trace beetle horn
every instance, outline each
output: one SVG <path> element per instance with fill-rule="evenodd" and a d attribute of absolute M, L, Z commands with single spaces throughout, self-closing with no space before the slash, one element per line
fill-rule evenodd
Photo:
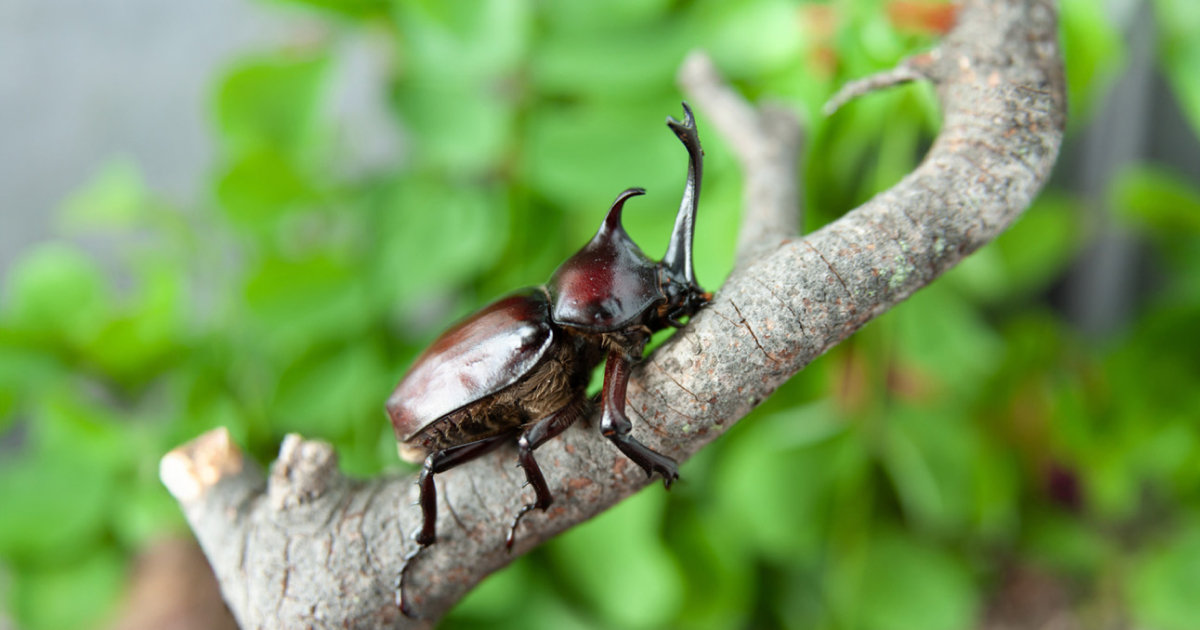
<path fill-rule="evenodd" d="M 702 174 L 702 159 L 703 155 L 693 115 L 689 106 L 685 101 L 682 105 L 685 116 L 683 123 L 668 115 L 667 124 L 688 150 L 689 162 L 687 181 L 667 251 L 661 263 L 674 275 L 683 279 L 690 285 L 696 284 L 693 266 L 693 246 L 695 219 Z"/>
<path fill-rule="evenodd" d="M 611 238 L 615 232 L 624 232 L 621 219 L 623 207 L 624 203 L 630 198 L 636 196 L 644 195 L 646 191 L 642 188 L 638 187 L 634 187 L 621 192 L 614 201 L 600 228 L 593 239 Z"/>

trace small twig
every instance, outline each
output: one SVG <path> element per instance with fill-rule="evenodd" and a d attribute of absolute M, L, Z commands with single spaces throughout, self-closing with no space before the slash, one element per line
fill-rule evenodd
<path fill-rule="evenodd" d="M 736 252 L 736 265 L 741 267 L 799 233 L 801 180 L 798 176 L 800 146 L 803 140 L 802 129 L 796 116 L 790 109 L 777 105 L 752 106 L 725 82 L 707 55 L 697 51 L 686 57 L 677 78 L 687 95 L 711 121 L 716 130 L 735 152 L 744 173 L 743 213 Z"/>
<path fill-rule="evenodd" d="M 872 92 L 919 80 L 933 80 L 930 69 L 940 53 L 936 48 L 934 51 L 906 58 L 893 68 L 873 75 L 852 81 L 846 84 L 826 102 L 822 111 L 827 116 L 831 115 L 851 100 Z"/>

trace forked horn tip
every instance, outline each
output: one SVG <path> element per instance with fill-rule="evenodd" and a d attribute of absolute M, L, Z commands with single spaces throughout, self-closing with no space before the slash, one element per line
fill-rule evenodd
<path fill-rule="evenodd" d="M 686 101 L 681 102 L 684 113 L 684 119 L 682 122 L 676 119 L 672 116 L 667 116 L 667 124 L 674 130 L 678 131 L 685 130 L 691 130 L 695 129 L 695 122 L 693 113 Z"/>

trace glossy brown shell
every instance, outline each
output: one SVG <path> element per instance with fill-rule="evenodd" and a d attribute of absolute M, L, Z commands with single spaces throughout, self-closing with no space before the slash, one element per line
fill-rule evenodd
<path fill-rule="evenodd" d="M 553 343 L 555 332 L 549 321 L 549 305 L 544 289 L 532 288 L 505 297 L 463 320 L 441 335 L 414 363 L 387 401 L 386 407 L 398 440 L 407 442 L 429 425 L 450 413 L 510 386 L 529 373 L 546 355 Z"/>

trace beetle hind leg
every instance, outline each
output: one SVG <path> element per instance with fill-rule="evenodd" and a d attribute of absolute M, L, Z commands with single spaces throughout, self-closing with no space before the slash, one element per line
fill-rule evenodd
<path fill-rule="evenodd" d="M 422 527 L 412 536 L 419 546 L 405 556 L 403 565 L 395 581 L 395 600 L 402 613 L 407 617 L 416 619 L 421 617 L 415 612 L 406 589 L 406 577 L 411 565 L 426 547 L 436 541 L 436 526 L 437 512 L 436 491 L 433 476 L 485 454 L 512 437 L 513 432 L 509 431 L 475 441 L 433 451 L 426 458 L 418 480 L 419 492 L 419 503 L 422 509 Z"/>
<path fill-rule="evenodd" d="M 422 527 L 414 536 L 414 540 L 423 547 L 436 541 L 436 526 L 437 512 L 436 489 L 433 478 L 434 474 L 443 472 L 487 453 L 511 437 L 512 432 L 506 432 L 476 441 L 453 446 L 432 452 L 426 458 L 418 480 L 419 490 L 419 501 L 423 515 Z"/>
<path fill-rule="evenodd" d="M 535 508 L 545 510 L 553 503 L 553 496 L 533 455 L 535 449 L 563 432 L 581 416 L 586 406 L 586 399 L 580 396 L 558 411 L 534 423 L 523 432 L 518 442 L 518 462 L 525 472 L 528 483 L 535 489 L 535 502 L 523 506 L 514 518 L 506 538 L 506 548 L 511 550 L 515 537 L 515 531 L 524 515 Z"/>

